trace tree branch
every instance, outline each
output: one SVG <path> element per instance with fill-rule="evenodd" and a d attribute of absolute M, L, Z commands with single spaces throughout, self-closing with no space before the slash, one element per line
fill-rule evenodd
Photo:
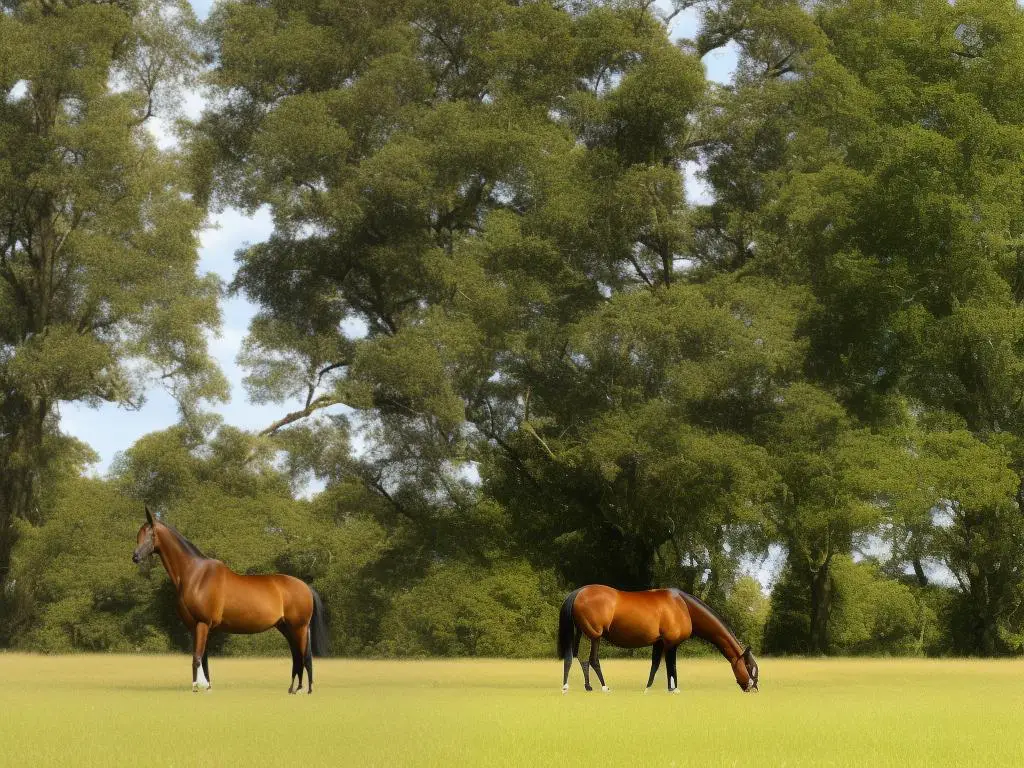
<path fill-rule="evenodd" d="M 632 254 L 628 257 L 637 274 L 650 288 L 654 289 L 656 287 L 648 277 Z"/>
<path fill-rule="evenodd" d="M 312 415 L 315 411 L 338 404 L 344 404 L 343 400 L 333 395 L 323 395 L 308 403 L 304 408 L 290 413 L 273 423 L 259 433 L 262 436 L 272 435 L 287 425 Z"/>

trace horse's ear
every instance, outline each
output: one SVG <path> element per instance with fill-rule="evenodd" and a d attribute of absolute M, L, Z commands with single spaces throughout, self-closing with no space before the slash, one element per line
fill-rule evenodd
<path fill-rule="evenodd" d="M 154 518 L 147 505 L 145 505 L 145 513 L 147 521 L 151 527 L 155 524 Z"/>

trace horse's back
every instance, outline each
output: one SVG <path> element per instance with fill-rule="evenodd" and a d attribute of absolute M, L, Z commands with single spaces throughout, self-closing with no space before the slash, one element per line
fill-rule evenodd
<path fill-rule="evenodd" d="M 578 627 L 590 637 L 605 636 L 614 644 L 621 647 L 644 647 L 662 639 L 673 646 L 690 635 L 692 627 L 685 603 L 676 590 L 660 589 L 631 592 L 618 590 L 604 585 L 590 585 L 579 590 L 574 605 L 573 614 Z"/>

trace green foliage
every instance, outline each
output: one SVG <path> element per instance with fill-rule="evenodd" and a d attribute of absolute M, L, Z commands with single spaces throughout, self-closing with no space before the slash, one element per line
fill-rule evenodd
<path fill-rule="evenodd" d="M 777 542 L 787 549 L 792 584 L 806 589 L 806 649 L 828 650 L 833 611 L 858 612 L 834 565 L 879 533 L 894 543 L 886 574 L 911 563 L 920 583 L 933 562 L 999 590 L 992 616 L 1012 610 L 1016 518 L 1005 510 L 1017 464 L 1015 442 L 992 436 L 1016 426 L 1020 360 L 1015 276 L 1019 219 L 1018 113 L 985 83 L 1011 83 L 1022 20 L 993 2 L 971 6 L 747 1 L 698 4 L 703 23 L 696 39 L 675 47 L 651 9 L 627 3 L 452 3 L 367 6 L 356 25 L 312 6 L 238 3 L 219 7 L 209 29 L 221 55 L 210 80 L 220 100 L 192 134 L 196 171 L 209 173 L 208 194 L 244 206 L 271 205 L 277 226 L 270 242 L 245 251 L 235 287 L 261 305 L 244 355 L 253 396 L 264 402 L 299 395 L 306 405 L 267 428 L 279 434 L 320 410 L 343 403 L 355 409 L 372 452 L 317 471 L 337 489 L 364 484 L 370 515 L 387 533 L 372 583 L 387 591 L 427 578 L 438 558 L 477 558 L 494 546 L 555 570 L 565 582 L 648 586 L 656 579 L 693 588 L 708 570 L 707 594 L 725 601 L 741 558 Z M 947 432 L 924 422 L 957 413 L 984 460 L 989 500 L 946 480 L 960 474 L 933 457 Z M 742 51 L 735 89 L 709 88 L 696 58 L 734 39 Z M 701 152 L 716 197 L 711 206 L 688 206 L 679 168 Z M 999 576 L 968 576 L 997 554 L 981 546 L 999 527 Z M 282 439 L 316 453 L 320 427 Z M 943 528 L 931 511 L 969 509 L 969 517 Z M 850 618 L 836 642 L 853 649 L 864 643 Z M 483 485 L 473 489 L 460 474 L 468 458 L 475 460 Z M 341 321 L 363 319 L 366 338 L 346 338 Z M 963 445 L 953 463 L 973 463 Z"/>
<path fill-rule="evenodd" d="M 649 413 L 610 412 L 602 427 L 597 409 L 579 427 L 553 401 L 574 357 L 603 354 L 588 347 L 612 314 L 601 311 L 608 287 L 653 346 L 659 321 L 685 325 L 689 298 L 718 304 L 706 314 L 724 318 L 727 302 L 757 302 L 756 290 L 720 287 L 713 298 L 681 288 L 660 311 L 653 296 L 631 294 L 636 285 L 673 282 L 686 232 L 680 162 L 692 153 L 693 116 L 707 91 L 699 61 L 669 42 L 664 25 L 642 7 L 597 4 L 576 10 L 543 1 L 517 5 L 452 1 L 443 5 L 399 2 L 385 14 L 365 3 L 356 33 L 351 21 L 307 5 L 224 4 L 213 16 L 209 29 L 221 54 L 209 79 L 220 99 L 191 136 L 198 170 L 208 170 L 215 198 L 249 207 L 270 204 L 277 228 L 269 242 L 246 250 L 235 285 L 261 306 L 244 351 L 251 395 L 263 402 L 300 394 L 306 405 L 267 428 L 276 433 L 330 405 L 354 407 L 375 451 L 346 468 L 386 505 L 393 546 L 409 546 L 410 574 L 423 577 L 431 548 L 451 548 L 436 532 L 451 530 L 452 517 L 472 529 L 457 534 L 459 549 L 479 555 L 490 546 L 492 525 L 469 523 L 482 510 L 495 511 L 517 530 L 516 545 L 528 551 L 538 539 L 521 528 L 515 500 L 492 484 L 482 500 L 461 478 L 467 459 L 481 460 L 483 475 L 504 474 L 494 462 L 518 463 L 522 443 L 536 441 L 558 460 L 532 470 L 538 487 L 575 472 L 569 486 L 583 487 L 599 474 L 607 483 L 621 448 L 618 425 L 655 422 L 673 408 L 668 402 L 643 403 L 657 387 L 668 397 L 670 378 L 682 387 L 687 372 L 656 371 L 665 382 L 632 395 L 631 406 Z M 641 584 L 668 525 L 663 509 L 615 512 L 611 501 L 597 514 L 612 517 L 601 525 L 628 531 L 622 571 Z M 743 440 L 694 432 L 676 415 L 677 431 L 660 438 L 650 472 L 672 484 L 672 456 L 710 444 L 720 454 L 706 461 L 744 483 Z M 553 536 L 571 533 L 548 502 L 540 526 Z M 346 338 L 341 322 L 356 317 L 369 326 L 366 338 Z M 669 363 L 681 362 L 689 331 L 682 327 L 676 348 L 665 351 Z M 722 516 L 728 497 L 704 486 Z M 431 544 L 401 544 L 412 529 Z M 779 367 L 765 355 L 748 366 Z M 549 435 L 573 430 L 559 446 Z M 785 340 L 771 353 L 786 357 Z"/>
<path fill-rule="evenodd" d="M 0 574 L 18 522 L 17 585 L 2 597 L 14 620 L 0 634 L 50 649 L 118 647 L 120 626 L 139 648 L 182 643 L 166 614 L 170 592 L 158 573 L 131 585 L 116 574 L 113 548 L 95 530 L 127 525 L 126 496 L 155 505 L 201 546 L 243 572 L 289 571 L 316 585 L 328 603 L 338 653 L 547 655 L 563 588 L 598 581 L 622 587 L 679 586 L 709 599 L 757 650 L 792 653 L 1010 653 L 1024 648 L 1024 397 L 1024 173 L 1024 10 L 1010 2 L 733 0 L 674 4 L 699 12 L 697 36 L 674 45 L 658 6 L 638 2 L 352 1 L 342 9 L 302 0 L 219 3 L 199 39 L 185 5 L 16 4 L 0 16 L 0 95 L 25 80 L 26 96 L 0 101 L 0 300 Z M 195 276 L 195 235 L 207 203 L 271 209 L 274 235 L 242 251 L 232 288 L 259 305 L 240 357 L 254 403 L 300 402 L 258 435 L 223 426 L 196 406 L 226 390 L 207 358 L 204 335 L 218 324 L 216 282 Z M 61 401 L 134 403 L 151 372 L 167 375 L 183 411 L 181 425 L 142 438 L 118 459 L 109 482 L 74 478 L 87 456 L 59 435 L 55 407 Z M 208 46 L 210 109 L 185 131 L 186 156 L 158 151 L 140 126 L 195 74 L 199 43 Z M 769 602 L 743 570 L 775 545 L 787 559 Z M 741 54 L 733 85 L 707 83 L 700 57 L 732 42 Z M 80 519 L 100 555 L 90 565 L 68 541 L 76 502 L 98 508 L 109 495 L 109 509 Z M 683 167 L 696 159 L 714 197 L 706 206 L 687 200 Z M 229 640 L 230 653 L 266 652 L 271 639 Z M 300 497 L 312 480 L 325 486 L 309 500 Z"/>
<path fill-rule="evenodd" d="M 197 234 L 206 213 L 188 194 L 179 154 L 159 150 L 144 124 L 157 111 L 168 114 L 178 88 L 195 70 L 194 15 L 184 0 L 148 0 L 138 3 L 4 3 L 0 21 L 0 195 L 0 439 L 0 583 L 6 583 L 16 520 L 39 523 L 34 511 L 44 490 L 39 482 L 53 456 L 56 408 L 60 402 L 139 404 L 146 385 L 162 376 L 186 413 L 200 400 L 226 397 L 227 384 L 207 354 L 206 335 L 219 325 L 217 277 L 197 275 Z"/>
<path fill-rule="evenodd" d="M 387 655 L 486 656 L 512 658 L 539 657 L 551 654 L 558 621 L 557 604 L 559 591 L 552 574 L 536 571 L 522 560 L 491 564 L 485 568 L 456 563 L 436 565 L 421 582 L 407 592 L 396 597 L 382 625 L 381 651 Z"/>
<path fill-rule="evenodd" d="M 855 563 L 845 556 L 836 559 L 833 571 L 835 582 L 835 603 L 830 619 L 830 651 L 841 655 L 876 654 L 908 655 L 921 653 L 929 638 L 929 628 L 935 626 L 935 615 L 906 584 L 884 577 L 873 564 L 867 562 Z"/>
<path fill-rule="evenodd" d="M 812 612 L 809 604 L 812 598 L 807 576 L 790 567 L 773 588 L 765 632 L 765 652 L 790 654 L 813 652 L 843 655 L 915 655 L 945 651 L 940 645 L 946 628 L 935 599 L 924 590 L 914 588 L 881 572 L 877 565 L 869 561 L 853 562 L 847 555 L 837 555 L 828 571 L 831 584 L 831 608 L 828 615 L 827 644 L 824 648 L 814 648 L 809 644 Z"/>
<path fill-rule="evenodd" d="M 12 568 L 18 586 L 28 597 L 34 620 L 29 630 L 16 638 L 15 647 L 46 652 L 65 652 L 75 650 L 130 652 L 135 651 L 165 652 L 171 648 L 159 617 L 158 582 L 140 577 L 130 558 L 141 519 L 138 505 L 119 494 L 109 483 L 93 479 L 73 478 L 65 480 L 55 491 L 56 500 L 44 526 L 36 527 L 23 524 L 21 540 Z"/>
<path fill-rule="evenodd" d="M 760 654 L 764 646 L 764 635 L 770 609 L 770 600 L 764 593 L 760 584 L 754 577 L 742 576 L 734 582 L 727 599 L 722 606 L 722 615 L 741 643 L 750 647 L 755 654 Z"/>

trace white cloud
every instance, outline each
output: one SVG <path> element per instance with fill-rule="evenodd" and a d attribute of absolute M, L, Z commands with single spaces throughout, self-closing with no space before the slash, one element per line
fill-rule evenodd
<path fill-rule="evenodd" d="M 13 103 L 18 101 L 25 97 L 28 91 L 28 81 L 24 80 L 19 80 L 6 95 L 5 100 L 9 103 Z"/>
<path fill-rule="evenodd" d="M 707 205 L 711 204 L 714 200 L 713 192 L 710 186 L 702 179 L 697 176 L 701 168 L 701 164 L 694 162 L 687 162 L 684 167 L 684 175 L 687 198 L 692 204 Z"/>

